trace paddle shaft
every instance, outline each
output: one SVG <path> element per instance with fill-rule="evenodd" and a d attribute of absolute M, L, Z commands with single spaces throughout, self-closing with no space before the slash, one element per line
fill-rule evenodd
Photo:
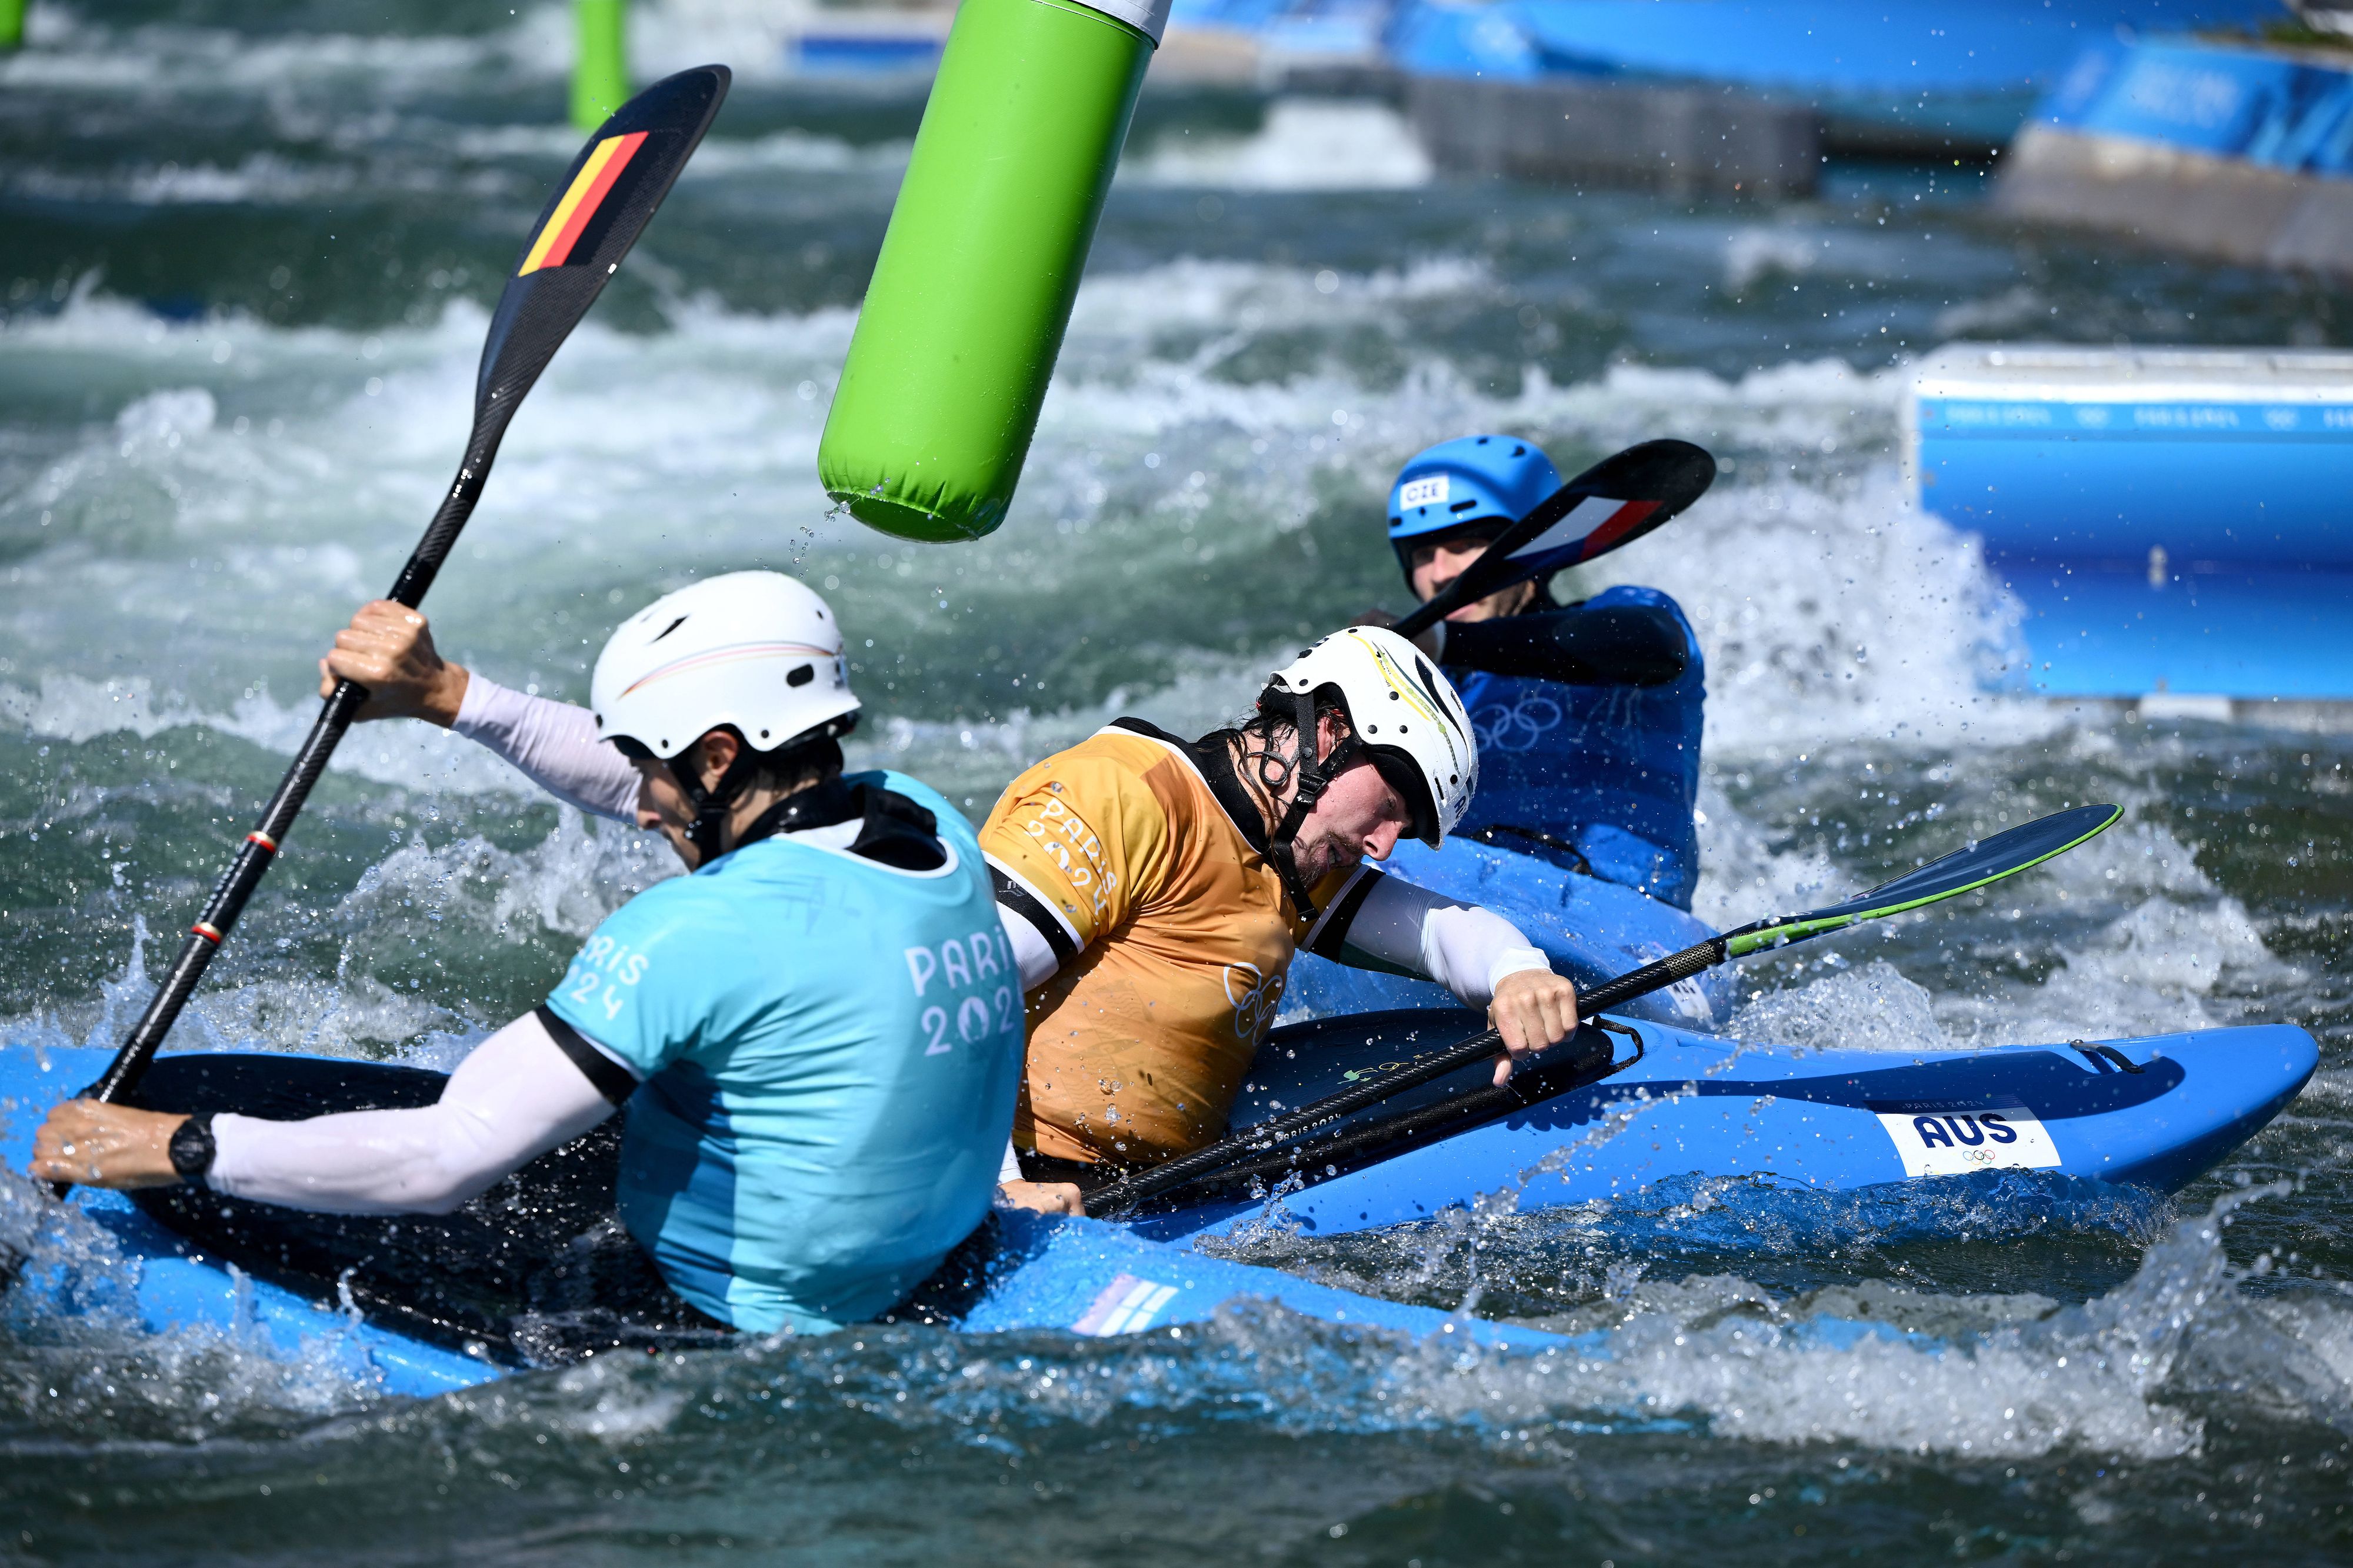
<path fill-rule="evenodd" d="M 1315 1102 L 1292 1113 L 1105 1186 L 1085 1199 L 1086 1211 L 1093 1215 L 1126 1208 L 1275 1142 L 1493 1057 L 1503 1046 L 1500 1032 L 1490 1029 L 1455 1047 Z M 1726 961 L 1726 938 L 1719 935 L 1608 982 L 1579 995 L 1578 1013 L 1584 1020 L 1694 975 Z"/>
<path fill-rule="evenodd" d="M 1579 997 L 1578 1012 L 1585 1020 L 1737 957 L 1943 901 L 2026 870 L 2094 837 L 2122 818 L 2121 807 L 2108 805 L 2066 808 L 1947 855 L 1847 900 L 1801 915 L 1765 919 L 1718 935 L 1599 985 Z M 1401 1070 L 1348 1089 L 1105 1187 L 1087 1199 L 1088 1213 L 1100 1214 L 1128 1206 L 1206 1173 L 1262 1152 L 1279 1141 L 1489 1058 L 1502 1042 L 1492 1029 L 1464 1044 Z"/>
<path fill-rule="evenodd" d="M 1513 571 L 1512 553 L 1536 538 L 1567 514 L 1586 494 L 1580 480 L 1567 484 L 1501 535 L 1446 588 L 1394 623 L 1389 629 L 1409 640 L 1461 607 L 1509 584 Z"/>
<path fill-rule="evenodd" d="M 323 703 L 313 726 L 260 817 L 217 882 L 161 984 L 106 1071 L 84 1096 L 111 1103 L 132 1089 L 170 1031 L 264 877 L 368 692 L 350 679 L 341 679 Z M 497 401 L 479 417 L 458 476 L 387 597 L 411 609 L 420 605 L 475 507 L 517 399 Z"/>

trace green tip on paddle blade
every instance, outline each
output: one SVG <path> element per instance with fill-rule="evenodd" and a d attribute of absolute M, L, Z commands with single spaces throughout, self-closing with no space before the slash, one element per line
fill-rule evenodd
<path fill-rule="evenodd" d="M 1727 955 L 1736 956 L 1822 934 L 1866 921 L 1895 914 L 1968 892 L 2031 868 L 2081 845 L 2122 819 L 2123 808 L 2113 805 L 2093 805 L 2052 814 L 1968 846 L 1841 902 L 1799 915 L 1771 920 L 1727 935 Z"/>

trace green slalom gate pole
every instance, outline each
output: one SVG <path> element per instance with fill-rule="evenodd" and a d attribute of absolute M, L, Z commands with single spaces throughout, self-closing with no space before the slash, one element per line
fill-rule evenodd
<path fill-rule="evenodd" d="M 574 0 L 575 32 L 575 58 L 571 84 L 570 116 L 573 125 L 584 133 L 596 128 L 628 97 L 626 0 Z"/>
<path fill-rule="evenodd" d="M 0 52 L 13 51 L 22 45 L 27 0 L 0 0 Z"/>
<path fill-rule="evenodd" d="M 900 538 L 940 542 L 980 538 L 1002 523 L 1020 472 L 1144 74 L 1166 19 L 1167 1 L 965 0 L 953 26 L 833 400 L 818 459 L 827 493 L 866 524 Z"/>

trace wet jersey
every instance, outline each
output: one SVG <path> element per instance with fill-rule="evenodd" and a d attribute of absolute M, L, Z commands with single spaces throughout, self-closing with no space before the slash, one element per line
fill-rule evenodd
<path fill-rule="evenodd" d="M 681 1295 L 705 1312 L 744 1330 L 821 1329 L 873 1316 L 902 1300 L 987 1214 L 1012 1114 L 1021 1060 L 1021 994 L 976 837 L 954 807 L 926 786 L 897 773 L 863 773 L 844 782 L 891 790 L 932 812 L 947 863 L 927 872 L 902 869 L 795 834 L 761 840 L 640 894 L 598 927 L 549 1000 L 547 1008 L 641 1079 L 628 1103 L 618 1192 L 621 1218 Z"/>
<path fill-rule="evenodd" d="M 1013 1136 L 1018 1146 L 1055 1159 L 1144 1163 L 1187 1152 L 1218 1137 L 1256 1049 L 1277 1012 L 1287 971 L 1305 930 L 1267 857 L 1262 820 L 1214 748 L 1197 750 L 1135 721 L 1124 721 L 1023 773 L 1006 791 L 980 830 L 984 850 L 1015 889 L 1066 960 L 1051 979 L 1029 994 L 1029 1061 Z M 1345 870 L 1328 877 L 1310 895 L 1322 907 L 1352 880 Z"/>
<path fill-rule="evenodd" d="M 1620 585 L 1592 597 L 1588 606 L 1658 605 L 1672 613 L 1689 643 L 1689 661 L 1679 678 L 1661 685 L 1577 684 L 1444 666 L 1469 711 L 1480 745 L 1480 786 L 1457 833 L 1573 866 L 1580 858 L 1595 874 L 1688 910 L 1698 876 L 1698 848 L 1694 825 L 1704 689 L 1704 663 L 1695 639 L 1673 600 L 1653 589 Z"/>

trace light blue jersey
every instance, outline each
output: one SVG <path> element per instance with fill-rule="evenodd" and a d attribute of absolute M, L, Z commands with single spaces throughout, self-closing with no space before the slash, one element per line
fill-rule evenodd
<path fill-rule="evenodd" d="M 891 789 L 933 812 L 950 862 L 935 871 L 906 871 L 791 836 L 761 840 L 640 894 L 599 926 L 548 1002 L 551 1011 L 637 1072 L 643 1083 L 628 1101 L 619 1181 L 620 1217 L 680 1295 L 708 1314 L 746 1331 L 822 1330 L 872 1317 L 901 1301 L 987 1213 L 1009 1130 L 1021 1063 L 1024 1020 L 1018 975 L 999 922 L 987 867 L 970 826 L 942 796 L 906 776 L 874 772 L 844 781 Z"/>

